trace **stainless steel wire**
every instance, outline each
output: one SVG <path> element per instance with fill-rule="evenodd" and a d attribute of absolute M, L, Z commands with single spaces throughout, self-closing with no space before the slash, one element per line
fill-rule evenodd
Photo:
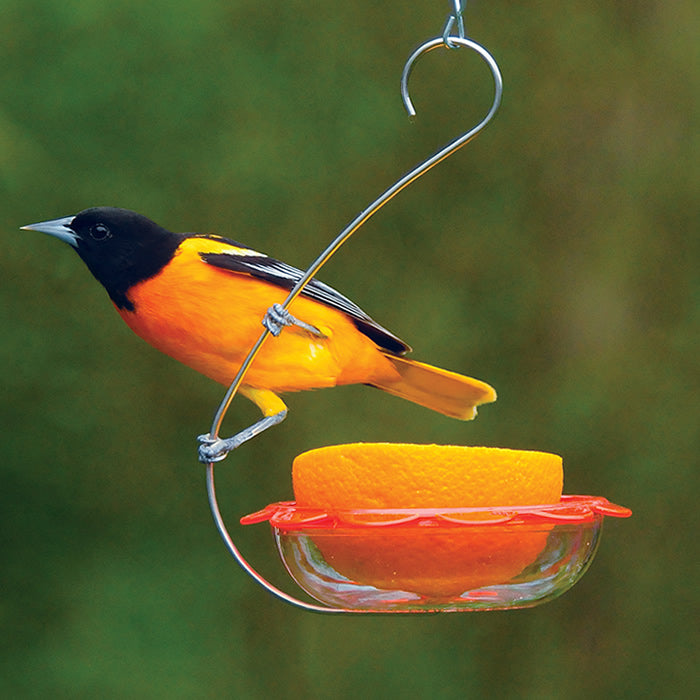
<path fill-rule="evenodd" d="M 462 39 L 466 39 L 464 21 L 463 16 L 463 12 L 466 5 L 466 0 L 452 0 L 453 12 L 449 14 L 444 28 L 442 37 L 443 41 L 448 48 L 459 48 L 458 43 L 452 40 L 456 37 L 451 34 L 456 24 L 457 31 L 456 38 Z"/>
<path fill-rule="evenodd" d="M 306 285 L 328 261 L 343 244 L 374 214 L 406 187 L 470 141 L 490 122 L 500 105 L 503 87 L 502 78 L 498 65 L 495 60 L 485 48 L 469 39 L 453 36 L 449 40 L 456 45 L 473 49 L 488 65 L 493 75 L 495 91 L 492 106 L 482 121 L 473 128 L 455 139 L 403 176 L 376 199 L 343 229 L 340 233 L 309 267 L 291 291 L 282 305 L 285 310 L 303 290 Z M 209 435 L 213 438 L 218 436 L 225 415 L 233 398 L 237 392 L 248 369 L 254 360 L 270 332 L 265 328 L 241 366 L 233 382 L 226 393 L 214 417 Z M 415 116 L 416 112 L 408 90 L 408 82 L 414 65 L 421 56 L 433 50 L 446 47 L 445 40 L 440 36 L 421 44 L 409 57 L 403 69 L 401 80 L 401 93 L 405 108 L 411 117 Z"/>
<path fill-rule="evenodd" d="M 494 81 L 494 96 L 492 105 L 484 118 L 476 126 L 450 142 L 399 179 L 351 221 L 309 267 L 282 304 L 286 310 L 311 279 L 342 245 L 374 214 L 406 187 L 466 144 L 485 128 L 499 108 L 503 89 L 502 77 L 497 62 L 485 48 L 463 36 L 464 27 L 461 14 L 463 7 L 461 0 L 454 0 L 455 13 L 451 15 L 443 35 L 424 42 L 407 59 L 401 78 L 401 95 L 405 108 L 410 116 L 415 116 L 416 112 L 409 93 L 408 82 L 415 63 L 422 56 L 436 49 L 464 47 L 475 51 L 488 65 Z M 235 544 L 226 527 L 218 505 L 214 479 L 214 464 L 209 462 L 206 466 L 208 496 L 211 510 L 217 528 L 228 550 L 242 569 L 257 583 L 281 601 L 306 611 L 322 613 L 368 613 L 364 611 L 341 608 L 333 608 L 303 601 L 286 593 L 269 582 L 248 563 Z M 217 437 L 229 406 L 242 383 L 244 376 L 271 332 L 265 328 L 246 358 L 218 408 L 213 419 L 210 436 Z M 459 35 L 449 34 L 456 21 Z"/>

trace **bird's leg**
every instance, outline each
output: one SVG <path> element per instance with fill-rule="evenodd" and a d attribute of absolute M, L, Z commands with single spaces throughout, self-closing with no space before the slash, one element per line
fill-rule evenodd
<path fill-rule="evenodd" d="M 272 335 L 277 336 L 281 333 L 283 327 L 294 325 L 318 337 L 324 337 L 324 335 L 319 329 L 296 318 L 286 309 L 280 303 L 274 303 L 267 311 L 262 321 L 262 325 L 269 330 Z"/>
<path fill-rule="evenodd" d="M 206 464 L 221 461 L 234 449 L 273 426 L 282 422 L 287 414 L 287 408 L 283 401 L 272 391 L 247 387 L 243 387 L 240 392 L 255 403 L 261 410 L 264 417 L 252 425 L 229 438 L 223 438 L 213 437 L 209 434 L 200 435 L 197 439 L 200 443 L 198 450 L 199 461 Z"/>
<path fill-rule="evenodd" d="M 201 443 L 198 449 L 199 461 L 203 463 L 208 463 L 217 462 L 223 460 L 230 452 L 267 429 L 282 422 L 286 418 L 287 411 L 285 410 L 277 414 L 265 417 L 252 425 L 229 438 L 213 438 L 208 434 L 200 435 L 197 439 Z"/>

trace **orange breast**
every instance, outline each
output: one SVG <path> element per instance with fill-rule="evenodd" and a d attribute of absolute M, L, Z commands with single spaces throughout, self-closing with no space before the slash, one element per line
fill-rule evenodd
<path fill-rule="evenodd" d="M 209 265 L 200 259 L 199 254 L 203 239 L 186 239 L 171 262 L 156 276 L 134 286 L 128 293 L 136 311 L 118 310 L 121 316 L 134 332 L 156 348 L 218 382 L 227 385 L 233 380 L 241 364 L 262 331 L 261 321 L 267 309 L 275 302 L 283 302 L 288 293 L 274 285 L 244 274 L 234 273 Z M 304 297 L 298 297 L 289 308 L 292 314 L 322 331 L 326 338 L 319 338 L 295 326 L 284 329 L 279 337 L 269 337 L 245 377 L 244 385 L 281 392 L 334 386 L 338 384 L 371 383 L 373 377 L 392 375 L 394 370 L 373 342 L 357 330 L 352 321 L 341 312 Z"/>

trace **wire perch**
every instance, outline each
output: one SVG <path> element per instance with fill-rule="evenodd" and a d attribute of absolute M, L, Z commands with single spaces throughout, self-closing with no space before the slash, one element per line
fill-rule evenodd
<path fill-rule="evenodd" d="M 442 37 L 437 37 L 422 44 L 410 55 L 403 69 L 401 80 L 401 93 L 405 108 L 412 118 L 416 112 L 408 90 L 408 82 L 415 63 L 422 56 L 436 49 L 462 46 L 473 50 L 487 63 L 493 76 L 495 89 L 492 106 L 484 118 L 473 128 L 455 139 L 399 179 L 356 217 L 312 263 L 281 305 L 275 305 L 274 313 L 277 318 L 284 313 L 310 280 L 347 240 L 374 214 L 406 187 L 465 145 L 486 127 L 500 106 L 503 86 L 501 73 L 495 60 L 484 47 L 466 38 L 450 36 L 450 47 Z M 287 412 L 264 418 L 249 428 L 228 439 L 218 438 L 221 425 L 232 400 L 240 387 L 247 371 L 274 327 L 268 316 L 263 320 L 264 329 L 243 363 L 223 399 L 214 417 L 211 429 L 207 435 L 200 436 L 200 441 L 206 444 L 206 451 L 200 450 L 200 461 L 210 463 L 224 459 L 227 453 L 245 441 L 283 420 Z"/>
<path fill-rule="evenodd" d="M 463 36 L 462 5 L 459 0 L 454 0 L 455 13 L 449 17 L 443 35 L 426 41 L 411 54 L 404 65 L 401 78 L 401 94 L 405 109 L 412 118 L 417 114 L 409 93 L 408 84 L 414 65 L 423 55 L 440 48 L 452 49 L 462 47 L 470 49 L 478 54 L 489 67 L 494 81 L 494 96 L 492 104 L 485 117 L 474 127 L 456 138 L 414 168 L 394 183 L 348 224 L 310 266 L 289 294 L 281 307 L 284 312 L 312 278 L 346 241 L 374 214 L 406 187 L 465 145 L 484 129 L 494 116 L 500 106 L 503 88 L 502 77 L 497 62 L 483 46 Z M 214 462 L 224 458 L 231 448 L 227 442 L 218 437 L 224 417 L 243 380 L 244 376 L 271 332 L 267 323 L 265 328 L 246 358 L 216 411 L 209 434 L 205 437 L 209 445 L 220 445 L 221 453 L 214 458 L 205 460 L 207 489 L 210 506 L 217 528 L 229 551 L 240 566 L 250 577 L 274 596 L 287 603 L 310 612 L 334 613 L 359 612 L 363 611 L 328 607 L 302 601 L 286 593 L 266 580 L 245 560 L 228 532 L 218 507 L 214 479 Z M 459 35 L 449 34 L 456 23 Z M 256 434 L 268 426 L 261 426 Z"/>

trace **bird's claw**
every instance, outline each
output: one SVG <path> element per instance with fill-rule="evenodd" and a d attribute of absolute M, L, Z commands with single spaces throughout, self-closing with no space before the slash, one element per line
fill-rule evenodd
<path fill-rule="evenodd" d="M 207 464 L 223 460 L 229 453 L 239 447 L 244 443 L 258 435 L 270 427 L 283 421 L 287 413 L 286 407 L 276 413 L 264 417 L 259 421 L 229 438 L 224 439 L 213 436 L 209 433 L 198 436 L 199 445 L 198 452 L 200 462 Z M 282 402 L 278 400 L 283 407 Z"/>
<path fill-rule="evenodd" d="M 279 336 L 282 330 L 286 326 L 296 326 L 318 337 L 323 337 L 322 333 L 319 329 L 296 318 L 286 309 L 280 303 L 274 303 L 267 311 L 262 321 L 262 325 L 274 336 Z"/>
<path fill-rule="evenodd" d="M 218 462 L 223 460 L 234 447 L 230 445 L 228 441 L 217 437 L 213 437 L 208 433 L 197 436 L 197 439 L 200 444 L 198 448 L 198 453 L 199 461 L 205 464 Z"/>

